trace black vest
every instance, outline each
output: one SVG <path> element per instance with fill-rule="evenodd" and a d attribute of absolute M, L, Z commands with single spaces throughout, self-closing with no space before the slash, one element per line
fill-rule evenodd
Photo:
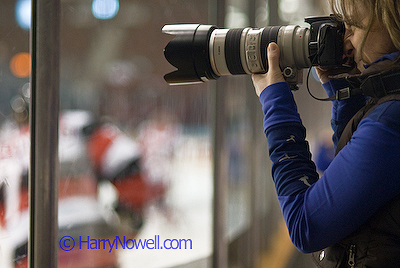
<path fill-rule="evenodd" d="M 318 252 L 313 253 L 312 257 L 317 267 L 332 268 L 343 268 L 347 267 L 364 268 L 376 268 L 380 267 L 391 268 L 400 267 L 400 195 L 383 206 L 365 223 L 361 226 L 353 233 L 343 240 L 336 244 Z M 374 109 L 382 103 L 393 100 L 400 100 L 400 94 L 391 94 L 378 99 L 371 98 L 367 103 L 348 123 L 341 136 L 337 146 L 337 153 L 342 149 L 351 138 L 359 123 L 363 119 Z"/>

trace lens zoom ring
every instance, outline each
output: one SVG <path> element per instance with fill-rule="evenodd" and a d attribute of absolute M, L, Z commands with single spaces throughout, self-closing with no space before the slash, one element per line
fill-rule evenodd
<path fill-rule="evenodd" d="M 225 55 L 226 63 L 230 73 L 234 75 L 235 74 L 245 74 L 245 71 L 242 65 L 240 54 L 240 50 L 241 36 L 244 28 L 241 28 L 237 29 L 230 29 L 227 33 L 225 43 Z"/>
<path fill-rule="evenodd" d="M 265 28 L 262 34 L 260 47 L 261 53 L 262 63 L 265 68 L 266 71 L 267 69 L 267 48 L 269 43 L 273 42 L 277 43 L 277 41 L 279 30 L 282 27 L 280 26 L 268 26 L 270 27 L 265 27 Z"/>

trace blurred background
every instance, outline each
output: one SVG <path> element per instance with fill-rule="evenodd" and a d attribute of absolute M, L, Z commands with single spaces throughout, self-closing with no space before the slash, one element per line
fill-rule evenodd
<path fill-rule="evenodd" d="M 58 251 L 59 267 L 85 268 L 116 267 L 194 267 L 273 268 L 312 267 L 308 256 L 298 253 L 291 243 L 281 217 L 271 176 L 267 145 L 262 126 L 263 115 L 249 76 L 231 76 L 199 85 L 169 86 L 162 77 L 174 69 L 163 56 L 163 49 L 172 37 L 161 33 L 164 24 L 187 23 L 214 24 L 221 28 L 257 27 L 296 24 L 306 27 L 304 16 L 330 14 L 326 2 L 316 0 L 61 0 L 60 56 L 59 209 L 59 236 L 106 238 L 125 235 L 129 239 L 152 239 L 157 235 L 162 239 L 192 239 L 192 249 L 162 250 L 139 249 L 135 250 L 84 250 Z M 0 268 L 27 267 L 27 243 L 29 227 L 28 199 L 30 74 L 30 0 L 2 0 L 0 14 Z M 316 101 L 309 96 L 304 87 L 294 93 L 313 153 L 329 136 L 330 104 Z M 324 98 L 323 90 L 311 74 L 309 84 L 314 94 Z"/>

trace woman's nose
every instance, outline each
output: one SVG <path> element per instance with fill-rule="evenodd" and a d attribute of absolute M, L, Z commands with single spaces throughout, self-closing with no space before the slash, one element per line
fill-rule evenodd
<path fill-rule="evenodd" d="M 350 41 L 350 40 L 346 39 L 348 40 L 344 40 L 343 52 L 345 57 L 354 58 L 354 54 L 355 54 L 354 48 Z"/>

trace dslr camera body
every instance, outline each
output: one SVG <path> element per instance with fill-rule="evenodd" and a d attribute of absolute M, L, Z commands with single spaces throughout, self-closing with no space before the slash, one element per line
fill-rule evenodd
<path fill-rule="evenodd" d="M 270 26 L 263 28 L 220 29 L 212 25 L 190 24 L 181 24 L 165 25 L 161 32 L 175 36 L 167 45 L 164 50 L 165 57 L 170 64 L 178 69 L 165 75 L 164 78 L 170 85 L 199 83 L 216 79 L 221 76 L 230 75 L 264 73 L 268 72 L 267 49 L 269 42 L 276 42 L 281 50 L 280 67 L 285 78 L 292 88 L 296 89 L 298 84 L 302 82 L 302 69 L 314 66 L 321 66 L 327 68 L 333 68 L 342 66 L 343 60 L 343 50 L 344 24 L 332 15 L 329 16 L 317 16 L 305 18 L 305 22 L 310 23 L 310 28 L 301 27 L 297 25 L 279 26 Z"/>

